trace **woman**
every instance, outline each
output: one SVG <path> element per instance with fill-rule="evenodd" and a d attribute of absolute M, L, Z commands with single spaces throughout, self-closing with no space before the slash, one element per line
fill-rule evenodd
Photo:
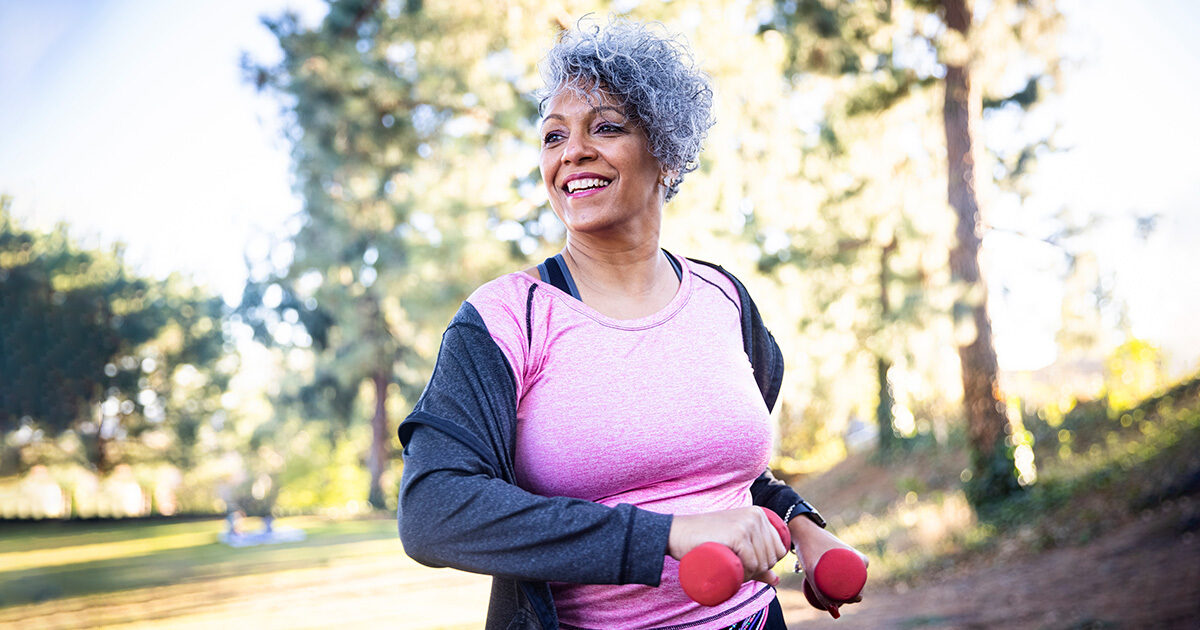
<path fill-rule="evenodd" d="M 548 88 L 542 103 L 541 171 L 551 205 L 568 230 L 563 252 L 538 266 L 488 282 L 467 299 L 447 329 L 431 381 L 399 432 L 406 454 L 400 501 L 400 531 L 407 553 L 422 563 L 495 575 L 488 628 L 677 628 L 702 629 L 784 627 L 772 587 L 780 580 L 770 569 L 787 551 L 759 506 L 785 517 L 805 567 L 830 548 L 846 546 L 828 532 L 814 509 L 767 471 L 771 437 L 768 416 L 783 376 L 780 353 L 743 286 L 720 268 L 673 256 L 658 247 L 663 207 L 697 164 L 701 143 L 710 125 L 711 89 L 682 46 L 642 25 L 619 22 L 567 32 L 549 54 L 543 68 Z M 746 583 L 729 602 L 709 608 L 690 601 L 678 584 L 678 559 L 707 540 L 733 548 L 745 567 Z"/>

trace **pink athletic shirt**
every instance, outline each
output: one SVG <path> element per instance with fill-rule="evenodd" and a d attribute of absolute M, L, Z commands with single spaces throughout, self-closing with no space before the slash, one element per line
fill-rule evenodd
<path fill-rule="evenodd" d="M 716 270 L 680 259 L 684 272 L 676 295 L 662 311 L 636 320 L 618 320 L 606 317 L 573 297 L 523 273 L 508 274 L 482 286 L 469 298 L 513 368 L 518 402 L 515 462 L 518 485 L 534 494 L 579 498 L 610 506 L 626 503 L 660 513 L 687 514 L 751 506 L 750 485 L 768 465 L 771 443 L 769 415 L 742 344 L 738 298 L 733 284 Z M 774 591 L 760 582 L 747 582 L 730 601 L 709 609 L 690 600 L 678 585 L 678 561 L 665 555 L 660 586 L 550 583 L 563 628 L 657 628 L 720 629 L 753 614 L 769 603 Z M 529 333 L 525 316 L 530 284 L 538 284 L 529 307 Z"/>

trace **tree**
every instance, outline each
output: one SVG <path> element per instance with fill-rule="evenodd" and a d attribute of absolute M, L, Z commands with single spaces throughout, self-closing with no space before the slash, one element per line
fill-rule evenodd
<path fill-rule="evenodd" d="M 982 231 L 982 223 L 978 200 L 975 167 L 978 150 L 974 145 L 981 104 L 980 91 L 973 85 L 969 59 L 950 62 L 946 67 L 943 115 L 947 148 L 948 178 L 948 199 L 957 216 L 957 245 L 949 252 L 953 279 L 965 285 L 966 293 L 955 305 L 955 324 L 972 327 L 974 335 L 968 333 L 959 347 L 962 369 L 964 404 L 974 472 L 976 501 L 1006 497 L 1019 488 L 1013 455 L 1005 446 L 1005 438 L 1011 434 L 1005 403 L 999 389 L 998 366 L 987 308 L 986 286 L 979 265 Z M 943 7 L 946 26 L 965 40 L 968 36 L 972 18 L 967 0 L 945 0 Z"/>
<path fill-rule="evenodd" d="M 996 109 L 1012 105 L 1027 109 L 1052 82 L 1056 72 L 1053 52 L 1046 49 L 1059 15 L 1052 2 L 1000 1 L 990 4 L 976 28 L 971 29 L 972 9 L 965 0 L 852 3 L 831 3 L 820 0 L 778 1 L 762 29 L 783 32 L 788 41 L 794 71 L 846 78 L 854 87 L 842 105 L 845 115 L 883 114 L 925 95 L 939 83 L 943 88 L 942 124 L 945 141 L 947 198 L 955 213 L 957 228 L 948 263 L 959 292 L 953 309 L 963 388 L 963 406 L 971 443 L 973 478 L 967 489 L 977 504 L 1004 497 L 1021 487 L 1014 462 L 1013 432 L 998 385 L 996 361 L 986 303 L 986 289 L 977 259 L 983 230 L 975 169 L 983 156 L 977 137 L 983 100 Z M 1003 172 L 1017 177 L 1027 169 L 1029 160 L 1019 158 Z M 885 364 L 879 363 L 881 399 L 885 398 Z M 1029 158 L 1033 149 L 1019 153 Z"/>
<path fill-rule="evenodd" d="M 369 416 L 378 428 L 417 397 L 445 319 L 468 290 L 554 241 L 554 225 L 536 182 L 534 68 L 557 30 L 569 26 L 596 3 L 566 3 L 562 8 L 525 0 L 459 6 L 332 1 L 328 17 L 312 30 L 286 16 L 268 22 L 284 50 L 284 61 L 271 67 L 246 63 L 251 80 L 280 99 L 287 114 L 297 187 L 305 201 L 295 229 L 281 239 L 276 264 L 258 264 L 239 311 L 264 340 L 289 348 L 311 349 L 317 361 L 298 375 L 305 384 L 277 398 L 305 406 L 313 418 L 333 418 L 331 436 L 358 417 Z M 646 3 L 631 10 L 637 19 L 657 19 L 689 39 L 700 63 L 716 79 L 720 125 L 712 131 L 700 168 L 665 212 L 663 245 L 698 254 L 737 245 L 760 262 L 758 275 L 737 267 L 762 303 L 773 304 L 772 325 L 790 357 L 817 363 L 793 371 L 784 408 L 785 448 L 794 429 L 828 426 L 801 416 L 837 416 L 846 404 L 823 399 L 862 398 L 855 375 L 869 353 L 870 381 L 883 369 L 882 395 L 891 363 L 931 363 L 912 339 L 931 337 L 928 313 L 949 312 L 942 289 L 950 282 L 945 258 L 933 263 L 927 250 L 950 244 L 949 213 L 933 180 L 932 155 L 945 148 L 933 139 L 935 66 L 862 52 L 892 45 L 888 35 L 903 30 L 884 15 L 853 26 L 843 46 L 836 31 L 796 38 L 808 26 L 768 25 L 757 36 L 758 8 L 707 1 L 683 5 Z M 839 108 L 811 130 L 796 128 L 795 106 L 811 93 L 814 80 L 831 86 Z M 871 139 L 886 136 L 899 145 L 907 134 L 919 138 L 916 158 L 889 144 L 885 158 L 861 152 Z M 819 7 L 862 13 L 874 3 L 777 3 L 799 15 Z M 368 458 L 375 478 L 387 450 L 377 444 Z M 897 133 L 897 121 L 920 119 L 916 133 Z M 799 336 L 815 332 L 822 336 L 818 353 Z M 813 29 L 830 21 L 814 12 Z M 796 68 L 816 58 L 815 72 Z M 372 481 L 372 503 L 378 505 L 378 483 Z"/>
<path fill-rule="evenodd" d="M 392 455 L 392 420 L 398 407 L 416 402 L 443 325 L 470 289 L 510 264 L 517 245 L 538 228 L 542 212 L 518 183 L 536 171 L 525 141 L 537 106 L 526 97 L 532 65 L 524 63 L 523 42 L 547 40 L 554 31 L 550 18 L 528 22 L 506 20 L 501 7 L 337 0 L 319 26 L 307 29 L 292 15 L 264 21 L 284 50 L 279 65 L 244 64 L 252 82 L 279 97 L 289 122 L 285 132 L 292 145 L 296 186 L 304 201 L 298 229 L 281 244 L 292 254 L 285 264 L 258 264 L 238 311 L 255 328 L 259 339 L 286 347 L 311 349 L 317 359 L 302 388 L 279 398 L 279 403 L 299 402 L 313 417 L 332 419 L 332 439 L 358 415 L 360 390 L 369 389 L 372 438 L 366 459 L 370 474 L 368 502 L 377 509 L 386 506 L 381 477 Z M 541 29 L 546 35 L 530 38 L 528 31 Z M 508 242 L 497 237 L 497 230 L 509 233 Z"/>
<path fill-rule="evenodd" d="M 892 451 L 901 435 L 910 435 L 919 428 L 907 412 L 898 424 L 894 413 L 918 396 L 937 397 L 941 387 L 926 387 L 919 391 L 896 391 L 896 373 L 923 374 L 925 382 L 936 380 L 942 352 L 930 348 L 929 339 L 947 331 L 949 273 L 945 261 L 928 255 L 939 246 L 949 247 L 948 214 L 939 203 L 940 191 L 934 183 L 939 171 L 932 156 L 940 149 L 934 138 L 932 85 L 936 80 L 926 67 L 889 67 L 890 48 L 902 29 L 875 11 L 878 4 L 780 3 L 759 27 L 761 37 L 780 38 L 787 43 L 787 60 L 782 71 L 793 101 L 809 101 L 810 114 L 796 123 L 806 128 L 800 139 L 803 166 L 797 176 L 812 182 L 818 193 L 811 209 L 795 201 L 784 206 L 792 213 L 811 218 L 801 221 L 763 215 L 752 235 L 763 247 L 759 266 L 766 272 L 793 266 L 803 272 L 802 292 L 815 307 L 800 320 L 807 347 L 836 345 L 844 358 L 836 366 L 827 351 L 807 353 L 814 372 L 827 374 L 817 389 L 830 393 L 848 385 L 859 392 L 874 385 L 877 396 L 874 406 L 881 455 Z M 869 413 L 861 403 L 850 411 L 831 408 L 825 413 Z"/>
<path fill-rule="evenodd" d="M 25 230 L 11 216 L 9 198 L 0 198 L 0 431 L 56 437 L 73 431 L 84 442 L 86 461 L 102 472 L 131 457 L 164 457 L 185 466 L 190 464 L 198 427 L 220 410 L 219 397 L 236 366 L 223 335 L 224 303 L 176 277 L 161 281 L 133 275 L 126 269 L 119 246 L 111 251 L 85 250 L 74 244 L 63 225 L 48 233 Z M 10 470 L 20 467 L 19 453 L 11 453 L 4 467 Z M 139 440 L 155 431 L 164 439 L 157 439 Z"/>

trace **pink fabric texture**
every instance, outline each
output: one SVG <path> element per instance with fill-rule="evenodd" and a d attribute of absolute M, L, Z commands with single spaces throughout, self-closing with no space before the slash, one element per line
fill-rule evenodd
<path fill-rule="evenodd" d="M 575 497 L 610 506 L 626 503 L 659 513 L 684 514 L 751 506 L 750 485 L 768 465 L 771 441 L 768 413 L 742 346 L 737 294 L 732 284 L 717 271 L 683 260 L 684 274 L 675 298 L 660 312 L 637 320 L 613 320 L 570 296 L 523 273 L 509 274 L 480 287 L 470 299 L 514 370 L 519 404 L 515 461 L 518 485 L 540 495 Z M 678 561 L 665 556 L 660 587 L 551 583 L 560 620 L 565 628 L 687 628 L 697 630 L 724 628 L 769 604 L 774 591 L 759 582 L 749 582 L 727 603 L 710 608 L 692 602 L 678 585 Z M 528 320 L 533 330 L 526 330 L 525 308 L 530 284 L 536 284 Z"/>

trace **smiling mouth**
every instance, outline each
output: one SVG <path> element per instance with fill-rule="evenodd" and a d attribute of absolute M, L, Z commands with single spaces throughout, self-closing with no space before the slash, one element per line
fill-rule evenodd
<path fill-rule="evenodd" d="M 568 195 L 605 188 L 612 182 L 610 180 L 599 178 L 581 178 L 568 181 L 563 188 Z"/>

